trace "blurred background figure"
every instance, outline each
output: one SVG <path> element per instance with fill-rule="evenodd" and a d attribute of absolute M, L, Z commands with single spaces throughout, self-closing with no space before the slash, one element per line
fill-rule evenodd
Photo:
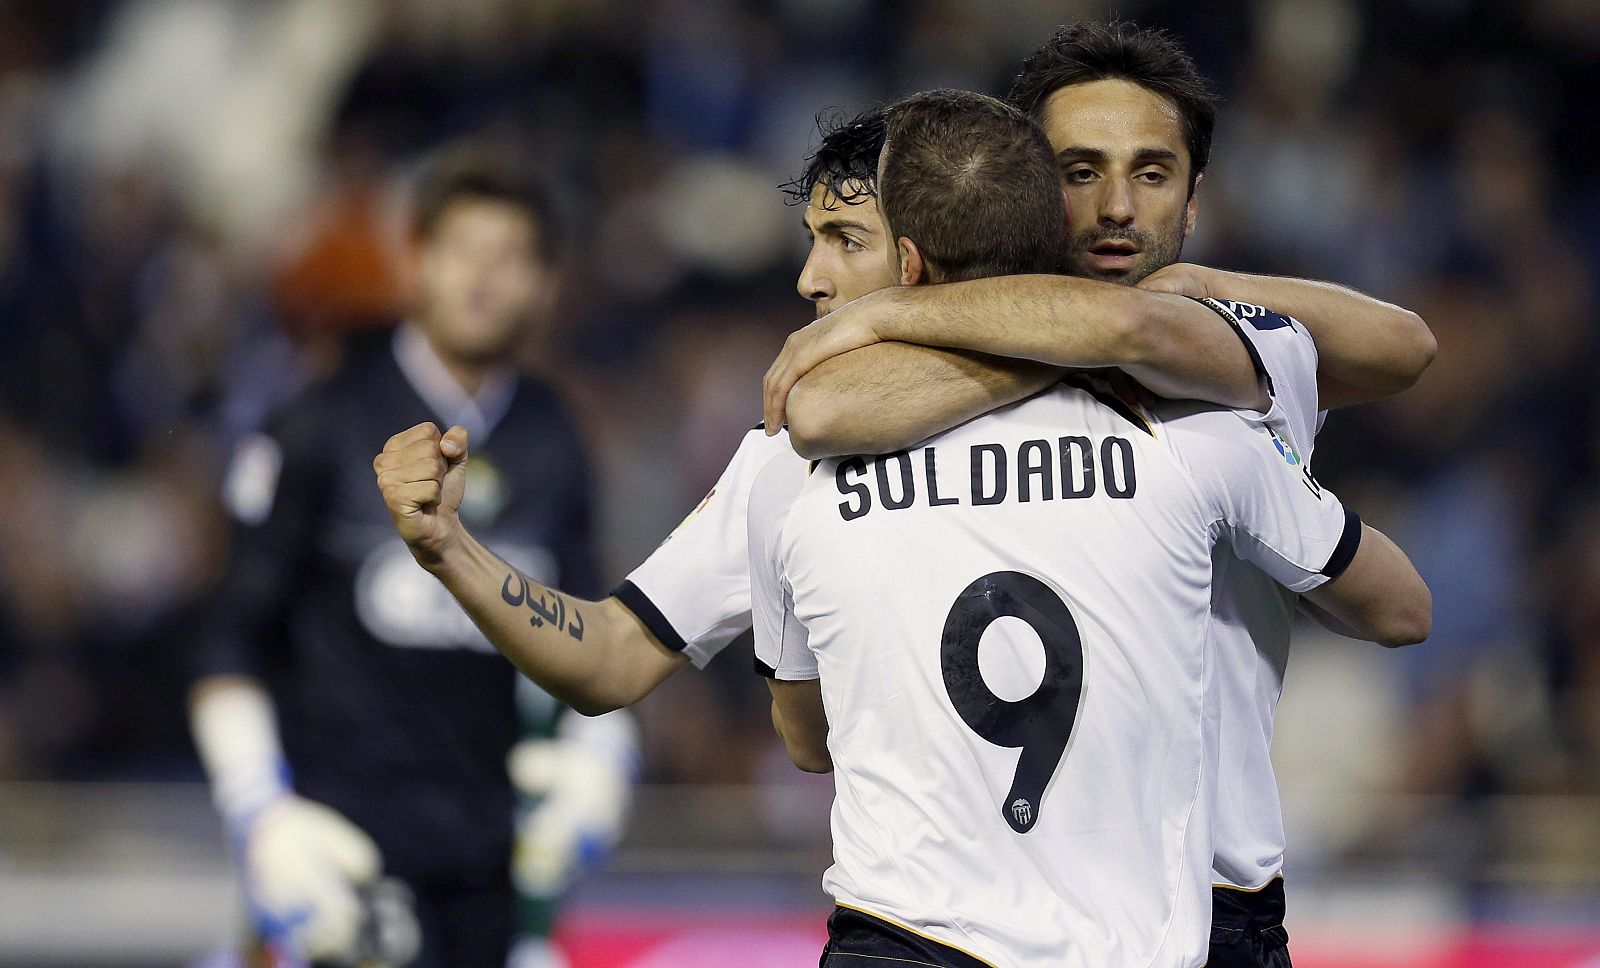
<path fill-rule="evenodd" d="M 418 161 L 450 138 L 478 135 L 549 174 L 565 213 L 566 282 L 545 327 L 517 343 L 517 358 L 563 392 L 593 459 L 599 589 L 622 577 L 700 499 L 759 412 L 759 379 L 784 336 L 811 316 L 791 291 L 804 237 L 773 187 L 792 177 L 822 107 L 850 112 L 935 84 L 1003 92 L 1024 56 L 1064 20 L 1107 15 L 1106 0 L 548 0 L 11 0 L 0 7 L 0 486 L 9 512 L 0 555 L 0 963 L 23 965 L 173 965 L 232 939 L 236 893 L 184 715 L 195 608 L 228 566 L 230 525 L 216 499 L 238 446 L 331 365 L 339 338 L 405 310 L 404 212 Z M 1275 742 L 1297 892 L 1297 965 L 1575 964 L 1600 913 L 1600 494 L 1596 484 L 1600 253 L 1600 7 L 1588 0 L 1215 0 L 1124 0 L 1119 15 L 1177 31 L 1226 99 L 1188 258 L 1226 268 L 1334 279 L 1419 311 L 1436 333 L 1440 355 L 1418 386 L 1390 402 L 1332 416 L 1319 442 L 1316 474 L 1409 550 L 1436 594 L 1434 637 L 1400 657 L 1307 636 L 1291 664 Z M 774 931 L 818 920 L 830 788 L 793 775 L 767 724 L 764 688 L 737 657 L 673 679 L 640 707 L 645 787 L 612 872 L 579 891 L 564 939 L 580 966 L 721 950 L 750 952 L 695 920 L 756 911 Z M 1484 946 L 1482 932 L 1504 922 L 1535 924 L 1546 962 Z"/>
<path fill-rule="evenodd" d="M 630 715 L 571 716 L 505 663 L 439 585 L 416 565 L 369 494 L 372 454 L 397 426 L 427 419 L 470 427 L 481 440 L 470 471 L 475 489 L 467 517 L 528 574 L 593 590 L 589 479 L 583 445 L 564 408 L 546 384 L 518 374 L 511 360 L 530 326 L 547 318 L 555 300 L 561 228 L 543 191 L 496 152 L 459 146 L 428 162 L 415 189 L 405 266 L 415 281 L 403 324 L 340 343 L 330 371 L 275 412 L 264 429 L 239 441 L 223 489 L 235 526 L 223 575 L 197 621 L 197 678 L 190 697 L 192 731 L 237 858 L 254 934 L 270 964 L 503 965 L 517 936 L 519 968 L 560 963 L 546 945 L 555 904 L 579 862 L 611 846 L 625 813 L 638 748 Z M 525 796 L 513 865 L 514 791 Z M 524 897 L 513 903 L 513 875 Z"/>

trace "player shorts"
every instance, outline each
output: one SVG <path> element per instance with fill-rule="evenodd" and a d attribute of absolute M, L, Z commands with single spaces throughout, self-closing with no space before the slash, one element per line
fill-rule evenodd
<path fill-rule="evenodd" d="M 1213 919 L 1207 968 L 1291 968 L 1287 932 L 1283 925 L 1285 900 L 1282 877 L 1277 877 L 1259 890 L 1250 891 L 1219 886 L 1213 887 Z"/>
<path fill-rule="evenodd" d="M 838 906 L 828 920 L 829 939 L 820 961 L 820 968 L 890 968 L 897 964 L 946 968 L 989 968 L 986 963 L 957 949 L 915 933 L 908 929 L 854 909 Z"/>

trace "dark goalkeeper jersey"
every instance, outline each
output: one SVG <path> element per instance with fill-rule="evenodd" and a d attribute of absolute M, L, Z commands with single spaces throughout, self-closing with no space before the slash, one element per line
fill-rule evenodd
<path fill-rule="evenodd" d="M 505 756 L 519 735 L 514 668 L 491 647 L 439 583 L 417 565 L 396 533 L 375 484 L 372 461 L 391 435 L 422 421 L 467 422 L 472 435 L 463 521 L 486 545 L 539 580 L 582 594 L 594 591 L 586 462 L 575 428 L 554 393 L 538 380 L 505 376 L 477 398 L 487 406 L 439 413 L 439 366 L 417 332 L 404 330 L 357 343 L 335 375 L 291 401 L 260 433 L 241 443 L 226 487 L 235 525 L 230 564 L 199 632 L 199 674 L 238 673 L 261 676 L 272 690 L 296 792 L 337 809 L 375 838 L 389 871 L 423 877 L 505 866 L 511 852 L 513 796 Z M 418 373 L 433 379 L 432 407 L 419 387 Z"/>

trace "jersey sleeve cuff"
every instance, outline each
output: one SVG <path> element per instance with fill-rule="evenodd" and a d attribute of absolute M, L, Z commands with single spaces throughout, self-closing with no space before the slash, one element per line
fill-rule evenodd
<path fill-rule="evenodd" d="M 820 678 L 820 673 L 814 669 L 799 671 L 792 669 L 779 670 L 763 661 L 759 656 L 754 656 L 754 668 L 756 673 L 769 680 L 785 682 L 798 682 L 813 681 Z"/>
<path fill-rule="evenodd" d="M 1328 560 L 1319 573 L 1330 580 L 1336 578 L 1347 569 L 1359 548 L 1362 532 L 1362 523 L 1357 513 L 1347 508 L 1345 512 L 1345 524 L 1339 540 Z"/>
<path fill-rule="evenodd" d="M 633 582 L 626 580 L 613 591 L 612 595 L 635 615 L 650 633 L 667 649 L 681 653 L 687 648 L 687 643 L 651 599 Z"/>
<path fill-rule="evenodd" d="M 1257 348 L 1251 339 L 1245 332 L 1239 320 L 1225 307 L 1214 299 L 1207 297 L 1198 298 L 1190 297 L 1213 311 L 1226 322 L 1243 344 L 1259 380 L 1263 382 L 1269 395 L 1275 400 L 1276 396 L 1271 377 Z"/>

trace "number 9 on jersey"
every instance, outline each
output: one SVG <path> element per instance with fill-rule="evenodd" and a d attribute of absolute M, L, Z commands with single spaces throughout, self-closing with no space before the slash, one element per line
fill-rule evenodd
<path fill-rule="evenodd" d="M 1053 590 L 1037 578 L 1012 570 L 991 573 L 972 582 L 959 594 L 945 621 L 941 645 L 941 665 L 944 683 L 953 706 L 969 728 L 993 745 L 1021 750 L 1011 788 L 1000 805 L 1001 815 L 1017 833 L 1028 833 L 1039 820 L 1042 796 L 1066 749 L 1074 725 L 1082 691 L 1083 655 L 1079 630 L 1068 606 Z M 998 697 L 984 680 L 979 665 L 979 646 L 986 628 L 1001 617 L 1014 617 L 1025 622 L 1036 631 L 1044 648 L 1044 672 L 1036 691 L 1012 702 Z"/>

